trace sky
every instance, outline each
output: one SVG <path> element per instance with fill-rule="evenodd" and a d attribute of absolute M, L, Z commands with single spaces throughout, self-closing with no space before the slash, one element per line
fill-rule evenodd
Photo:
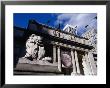
<path fill-rule="evenodd" d="M 53 27 L 58 28 L 59 23 L 60 25 L 60 26 L 61 31 L 64 27 L 65 26 L 68 24 L 74 26 L 74 27 L 77 26 L 77 31 L 78 35 L 80 35 L 87 31 L 88 29 L 87 28 L 94 28 L 97 29 L 97 14 L 95 13 L 15 13 L 13 14 L 14 26 L 25 28 L 27 28 L 28 24 L 28 21 L 31 19 L 33 19 L 40 23 L 46 24 Z M 86 28 L 85 27 L 86 26 L 88 27 Z M 88 26 L 86 25 L 90 25 Z"/>

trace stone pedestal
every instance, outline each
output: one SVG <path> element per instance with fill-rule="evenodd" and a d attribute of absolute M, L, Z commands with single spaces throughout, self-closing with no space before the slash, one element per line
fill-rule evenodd
<path fill-rule="evenodd" d="M 62 74 L 64 74 L 60 72 L 57 65 L 59 64 L 54 64 L 48 65 L 44 64 L 44 66 L 42 63 L 42 66 L 40 62 L 40 64 L 28 64 L 21 63 L 17 64 L 16 68 L 14 68 L 14 75 L 56 75 L 60 74 L 58 75 Z"/>

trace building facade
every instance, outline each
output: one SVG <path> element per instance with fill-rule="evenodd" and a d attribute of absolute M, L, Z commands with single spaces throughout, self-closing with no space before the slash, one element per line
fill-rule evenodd
<path fill-rule="evenodd" d="M 96 75 L 97 73 L 97 68 L 95 63 L 93 53 L 90 51 L 94 48 L 93 46 L 89 44 L 88 39 L 83 37 L 80 37 L 74 34 L 63 31 L 60 30 L 49 26 L 44 24 L 39 23 L 34 20 L 30 20 L 28 25 L 27 29 L 23 29 L 15 27 L 13 27 L 17 30 L 14 30 L 14 62 L 15 66 L 14 69 L 14 73 L 15 75 L 24 74 L 29 74 L 34 75 L 32 74 L 43 75 L 66 75 Z M 34 54 L 36 51 L 36 57 L 32 57 L 32 55 L 28 53 L 28 49 L 26 43 L 27 45 L 28 39 L 30 43 L 29 46 L 29 52 L 33 51 L 31 50 L 34 49 Z M 19 33 L 16 31 L 20 30 L 18 31 L 22 33 Z M 34 45 L 36 48 L 32 48 Z M 19 35 L 16 34 L 16 32 L 18 33 Z M 35 41 L 32 40 L 34 39 Z M 31 61 L 30 59 L 31 56 Z M 41 54 L 42 53 L 44 54 Z"/>
<path fill-rule="evenodd" d="M 83 35 L 82 33 L 82 37 L 84 37 L 88 39 L 89 46 L 90 45 L 94 46 L 93 47 L 93 49 L 91 51 L 93 54 L 96 65 L 97 67 L 97 30 L 92 28 L 93 29 L 89 28 Z"/>

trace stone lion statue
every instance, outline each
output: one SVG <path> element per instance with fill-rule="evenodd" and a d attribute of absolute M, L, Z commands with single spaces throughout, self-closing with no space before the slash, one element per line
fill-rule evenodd
<path fill-rule="evenodd" d="M 34 34 L 30 35 L 32 36 L 29 36 L 28 40 L 26 42 L 26 53 L 24 57 L 19 58 L 18 64 L 19 63 L 31 63 L 32 61 L 36 61 L 41 60 L 46 61 L 47 59 L 47 61 L 52 59 L 51 58 L 43 57 L 45 56 L 45 52 L 44 45 L 42 43 L 42 37 L 38 36 Z"/>

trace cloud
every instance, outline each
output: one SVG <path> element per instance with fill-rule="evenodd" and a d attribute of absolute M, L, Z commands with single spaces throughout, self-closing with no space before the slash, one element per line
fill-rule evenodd
<path fill-rule="evenodd" d="M 83 33 L 85 31 L 85 27 L 86 25 L 93 26 L 96 28 L 97 27 L 96 23 L 97 25 L 96 21 L 97 20 L 93 18 L 97 16 L 97 14 L 95 13 L 80 13 L 82 14 L 78 13 L 73 13 L 75 14 L 69 13 L 64 13 L 62 14 L 58 14 L 57 16 L 57 20 L 55 21 L 55 25 L 56 25 L 60 24 L 58 23 L 63 24 L 64 27 L 66 24 L 69 24 L 73 26 L 77 26 L 77 30 L 80 35 L 81 31 Z"/>

